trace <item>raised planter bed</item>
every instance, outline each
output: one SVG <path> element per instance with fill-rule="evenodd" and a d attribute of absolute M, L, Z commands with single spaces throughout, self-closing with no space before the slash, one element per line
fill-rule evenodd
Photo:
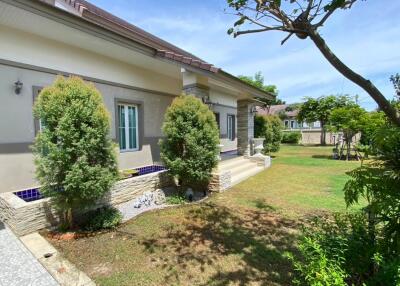
<path fill-rule="evenodd" d="M 6 222 L 17 235 L 24 235 L 47 227 L 56 226 L 59 222 L 59 216 L 52 206 L 49 198 L 43 198 L 40 193 L 40 189 L 34 188 L 33 189 L 4 193 L 0 194 L 0 219 Z M 165 169 L 161 166 L 149 166 L 140 168 L 139 173 L 141 175 L 118 181 L 111 190 L 95 207 L 110 205 L 114 206 L 128 201 L 134 199 L 147 191 L 154 191 L 157 189 L 174 185 L 174 181 Z"/>

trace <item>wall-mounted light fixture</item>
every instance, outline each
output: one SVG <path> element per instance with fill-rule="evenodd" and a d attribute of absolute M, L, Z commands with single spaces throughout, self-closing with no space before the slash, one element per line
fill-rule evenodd
<path fill-rule="evenodd" d="M 211 108 L 213 104 L 211 101 L 209 96 L 207 95 L 203 97 L 202 98 L 202 102 L 207 105 Z"/>
<path fill-rule="evenodd" d="M 14 83 L 15 88 L 15 92 L 18 96 L 20 94 L 23 86 L 23 84 L 19 79 L 18 81 Z"/>
<path fill-rule="evenodd" d="M 250 110 L 250 113 L 255 114 L 257 113 L 257 107 L 256 106 L 252 106 Z"/>

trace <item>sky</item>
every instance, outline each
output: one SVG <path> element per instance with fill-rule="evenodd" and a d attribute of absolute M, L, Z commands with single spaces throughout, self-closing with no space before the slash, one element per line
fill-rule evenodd
<path fill-rule="evenodd" d="M 89 0 L 90 2 L 171 43 L 234 75 L 252 75 L 261 70 L 267 84 L 273 84 L 278 87 L 279 97 L 289 103 L 301 102 L 305 97 L 318 97 L 323 95 L 340 94 L 358 95 L 360 104 L 368 110 L 376 109 L 376 105 L 366 92 L 345 78 L 328 63 L 309 39 L 303 40 L 293 37 L 282 46 L 280 42 L 287 35 L 280 32 L 272 32 L 244 35 L 234 38 L 228 35 L 227 31 L 238 18 L 225 11 L 227 0 L 113 0 Z M 394 92 L 393 87 L 389 80 L 390 75 L 400 72 L 400 0 L 369 0 L 357 2 L 350 10 L 340 11 L 333 15 L 319 31 L 336 55 L 351 68 L 371 80 L 388 99 L 393 98 Z"/>

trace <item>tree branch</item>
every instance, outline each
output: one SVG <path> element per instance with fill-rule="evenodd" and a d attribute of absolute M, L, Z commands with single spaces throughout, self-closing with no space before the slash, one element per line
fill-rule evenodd
<path fill-rule="evenodd" d="M 344 76 L 365 90 L 375 101 L 382 110 L 394 124 L 400 127 L 400 116 L 396 109 L 393 107 L 385 97 L 376 87 L 370 80 L 366 79 L 357 73 L 352 70 L 341 61 L 329 48 L 324 40 L 319 34 L 316 30 L 312 29 L 308 32 L 311 39 L 324 56 L 332 66 Z"/>

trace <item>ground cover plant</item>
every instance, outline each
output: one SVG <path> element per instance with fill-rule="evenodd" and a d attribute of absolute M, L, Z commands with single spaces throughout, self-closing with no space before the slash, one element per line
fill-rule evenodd
<path fill-rule="evenodd" d="M 280 152 L 274 154 L 273 164 L 271 168 L 202 203 L 194 205 L 185 205 L 143 214 L 110 232 L 70 241 L 51 241 L 63 254 L 79 268 L 87 273 L 99 285 L 291 285 L 294 278 L 294 268 L 286 253 L 298 253 L 296 245 L 299 237 L 301 228 L 300 224 L 317 215 L 328 215 L 333 212 L 346 210 L 342 189 L 347 180 L 345 173 L 357 167 L 360 163 L 331 160 L 331 147 L 311 147 L 283 145 Z M 353 212 L 359 207 L 354 207 L 349 211 Z"/>

